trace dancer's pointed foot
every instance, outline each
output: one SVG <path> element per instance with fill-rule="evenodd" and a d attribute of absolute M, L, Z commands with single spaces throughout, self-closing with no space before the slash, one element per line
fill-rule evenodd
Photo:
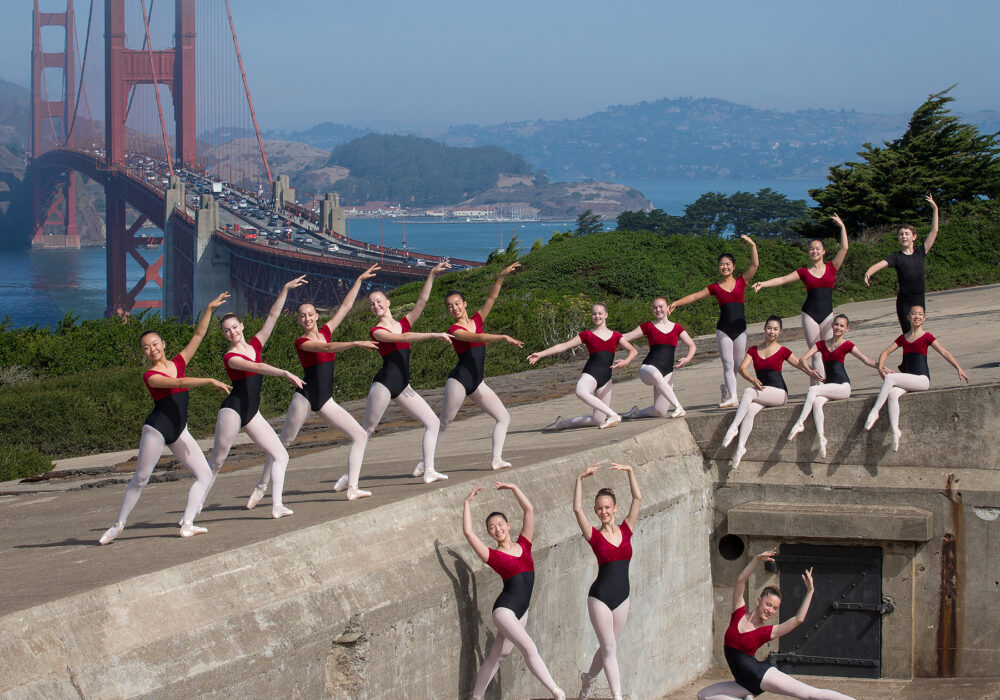
<path fill-rule="evenodd" d="M 738 426 L 730 426 L 730 427 L 725 434 L 722 443 L 723 448 L 728 446 L 736 436 L 738 433 Z"/>
<path fill-rule="evenodd" d="M 197 526 L 192 523 L 183 523 L 179 532 L 180 537 L 185 538 L 189 538 L 199 534 L 204 534 L 208 532 L 207 528 Z"/>
<path fill-rule="evenodd" d="M 247 502 L 246 506 L 247 510 L 255 508 L 263 498 L 265 494 L 265 487 L 257 486 L 253 491 Z"/>
<path fill-rule="evenodd" d="M 348 475 L 344 473 L 337 481 L 334 485 L 332 490 L 336 493 L 344 491 L 348 486 Z"/>
<path fill-rule="evenodd" d="M 295 512 L 293 510 L 282 505 L 272 506 L 272 517 L 276 519 L 291 515 Z"/>
<path fill-rule="evenodd" d="M 787 440 L 791 441 L 800 433 L 804 431 L 804 424 L 800 421 L 796 421 L 792 427 L 788 435 Z"/>
<path fill-rule="evenodd" d="M 560 688 L 556 688 L 553 692 L 553 696 L 554 700 L 566 700 L 566 695 L 564 691 Z"/>
<path fill-rule="evenodd" d="M 124 530 L 126 522 L 122 521 L 118 521 L 99 538 L 99 544 L 104 545 L 108 544 L 115 540 L 121 533 Z"/>
<path fill-rule="evenodd" d="M 675 409 L 671 415 L 672 418 L 680 418 L 686 416 L 686 411 L 682 406 L 678 405 Z"/>
<path fill-rule="evenodd" d="M 611 427 L 620 424 L 622 421 L 622 416 L 617 414 L 609 417 L 601 424 L 600 423 L 599 429 L 603 429 Z"/>
<path fill-rule="evenodd" d="M 510 462 L 506 461 L 501 458 L 494 458 L 491 465 L 493 470 L 499 470 L 509 468 L 512 466 Z"/>
<path fill-rule="evenodd" d="M 898 452 L 900 444 L 901 434 L 901 430 L 894 428 L 892 431 L 892 448 L 894 452 Z"/>
<path fill-rule="evenodd" d="M 869 413 L 865 423 L 864 427 L 866 431 L 871 430 L 871 429 L 877 421 L 879 414 L 873 411 Z"/>
<path fill-rule="evenodd" d="M 564 428 L 564 419 L 560 416 L 558 416 L 555 421 L 546 426 L 542 428 L 542 432 L 548 432 L 553 431 L 560 430 Z"/>
<path fill-rule="evenodd" d="M 738 446 L 735 451 L 733 457 L 731 465 L 732 471 L 738 468 L 744 455 L 746 454 L 746 448 L 743 446 Z"/>
<path fill-rule="evenodd" d="M 349 486 L 347 490 L 347 499 L 350 501 L 358 500 L 359 499 L 369 497 L 372 495 L 370 491 L 363 490 L 355 486 Z"/>
<path fill-rule="evenodd" d="M 638 411 L 638 406 L 634 405 L 631 409 L 621 414 L 622 420 L 628 420 L 633 419 Z"/>
<path fill-rule="evenodd" d="M 732 397 L 720 403 L 719 406 L 721 408 L 729 408 L 738 407 L 739 403 L 738 398 Z"/>
<path fill-rule="evenodd" d="M 586 700 L 589 698 L 590 690 L 595 678 L 590 676 L 587 672 L 582 672 L 580 675 L 581 686 L 578 697 L 579 700 Z"/>
<path fill-rule="evenodd" d="M 421 477 L 424 473 L 425 469 L 423 460 L 417 464 L 412 473 L 412 477 Z"/>
<path fill-rule="evenodd" d="M 827 457 L 827 439 L 823 436 L 819 436 L 819 455 L 822 459 Z"/>
<path fill-rule="evenodd" d="M 425 484 L 429 484 L 439 480 L 444 480 L 449 479 L 447 475 L 436 471 L 432 468 L 425 470 L 423 474 L 423 480 Z"/>

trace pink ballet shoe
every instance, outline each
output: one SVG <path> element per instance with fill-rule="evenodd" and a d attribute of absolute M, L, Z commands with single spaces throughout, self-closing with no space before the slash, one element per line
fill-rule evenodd
<path fill-rule="evenodd" d="M 181 527 L 179 533 L 180 537 L 185 538 L 189 538 L 199 534 L 204 534 L 208 532 L 207 528 L 197 526 L 192 523 L 184 523 Z"/>
<path fill-rule="evenodd" d="M 827 439 L 821 435 L 819 438 L 819 455 L 822 459 L 827 457 Z"/>
<path fill-rule="evenodd" d="M 266 489 L 258 485 L 253 491 L 247 502 L 246 507 L 249 510 L 256 507 L 264 497 Z"/>
<path fill-rule="evenodd" d="M 99 538 L 99 544 L 104 545 L 108 544 L 115 540 L 121 533 L 124 530 L 126 522 L 122 521 L 118 521 Z"/>
<path fill-rule="evenodd" d="M 634 405 L 631 409 L 621 414 L 622 420 L 629 420 L 633 419 L 635 415 L 638 411 L 638 406 Z"/>
<path fill-rule="evenodd" d="M 603 429 L 615 426 L 622 422 L 622 416 L 616 414 L 606 419 L 599 427 L 599 429 Z"/>
<path fill-rule="evenodd" d="M 369 497 L 372 495 L 370 491 L 362 490 L 356 486 L 353 487 L 349 486 L 347 490 L 347 499 L 350 501 L 358 500 L 359 499 Z"/>
<path fill-rule="evenodd" d="M 678 405 L 672 414 L 671 413 L 671 418 L 680 418 L 685 416 L 686 412 L 684 408 Z"/>
<path fill-rule="evenodd" d="M 879 416 L 877 413 L 871 412 L 868 416 L 865 422 L 864 429 L 869 432 L 876 422 Z"/>
<path fill-rule="evenodd" d="M 729 408 L 738 407 L 739 403 L 738 399 L 736 397 L 732 397 L 720 403 L 719 406 L 721 408 Z"/>
<path fill-rule="evenodd" d="M 738 427 L 731 426 L 727 431 L 724 436 L 722 443 L 722 447 L 728 447 L 729 445 L 738 433 Z"/>
<path fill-rule="evenodd" d="M 491 466 L 493 470 L 498 470 L 510 468 L 512 466 L 511 463 L 506 461 L 502 459 L 493 459 Z"/>
<path fill-rule="evenodd" d="M 801 421 L 796 421 L 792 427 L 788 435 L 787 440 L 791 441 L 800 433 L 804 431 L 804 425 Z"/>
<path fill-rule="evenodd" d="M 338 493 L 344 491 L 348 486 L 348 475 L 344 473 L 337 481 L 333 487 L 333 492 Z"/>
<path fill-rule="evenodd" d="M 424 473 L 425 469 L 423 460 L 417 464 L 412 473 L 412 477 L 421 477 Z"/>
<path fill-rule="evenodd" d="M 277 519 L 287 516 L 291 515 L 295 512 L 293 510 L 282 505 L 281 506 L 273 507 L 272 510 L 272 518 Z"/>
<path fill-rule="evenodd" d="M 894 452 L 898 452 L 900 444 L 901 436 L 901 431 L 897 429 L 892 429 L 892 448 Z"/>
<path fill-rule="evenodd" d="M 439 480 L 447 480 L 448 476 L 433 469 L 425 469 L 423 476 L 423 480 L 425 484 L 429 484 Z"/>
<path fill-rule="evenodd" d="M 564 428 L 564 421 L 562 417 L 558 416 L 556 420 L 550 424 L 546 426 L 541 429 L 542 432 L 548 432 L 560 430 Z"/>
<path fill-rule="evenodd" d="M 731 470 L 736 470 L 739 466 L 743 457 L 746 453 L 746 448 L 743 446 L 738 446 L 735 451 L 732 459 L 731 466 Z"/>

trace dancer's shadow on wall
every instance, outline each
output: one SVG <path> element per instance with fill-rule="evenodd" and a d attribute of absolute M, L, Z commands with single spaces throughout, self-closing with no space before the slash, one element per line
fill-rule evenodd
<path fill-rule="evenodd" d="M 454 597 L 457 607 L 461 644 L 459 660 L 459 683 L 457 697 L 462 698 L 471 694 L 473 683 L 479 668 L 483 663 L 485 656 L 478 643 L 480 627 L 484 621 L 479 611 L 478 592 L 473 571 L 459 554 L 449 547 L 443 547 L 439 540 L 435 539 L 435 552 L 442 570 L 448 577 L 453 587 Z M 490 648 L 493 643 L 494 633 L 491 625 L 487 625 L 487 641 L 483 648 Z"/>

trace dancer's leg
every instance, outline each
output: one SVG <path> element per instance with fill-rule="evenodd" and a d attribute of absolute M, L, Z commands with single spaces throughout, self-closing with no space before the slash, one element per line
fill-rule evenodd
<path fill-rule="evenodd" d="M 747 407 L 746 414 L 740 424 L 739 431 L 738 448 L 744 448 L 753 426 L 755 417 L 764 407 L 779 406 L 783 405 L 787 399 L 787 393 L 779 388 L 766 386 L 759 390 L 753 389 L 747 391 L 754 391 L 756 395 Z"/>
<path fill-rule="evenodd" d="M 209 463 L 212 473 L 212 481 L 205 493 L 202 502 L 202 506 L 209 492 L 215 482 L 233 444 L 241 429 L 239 414 L 231 408 L 223 407 L 218 413 L 211 457 Z"/>
<path fill-rule="evenodd" d="M 368 439 L 368 434 L 350 413 L 332 399 L 328 399 L 318 413 L 328 425 L 345 433 L 352 442 L 348 457 L 348 483 L 350 487 L 357 488 L 360 471 Z"/>
<path fill-rule="evenodd" d="M 587 675 L 594 679 L 603 668 L 614 699 L 619 700 L 622 696 L 619 668 L 616 653 L 617 641 L 620 637 L 627 621 L 629 601 L 625 601 L 612 612 L 604 602 L 592 597 L 588 597 L 588 609 L 591 621 L 598 639 L 599 646 Z"/>
<path fill-rule="evenodd" d="M 639 378 L 644 384 L 653 386 L 654 394 L 653 405 L 630 414 L 630 418 L 665 417 L 672 407 L 680 409 L 679 401 L 674 393 L 672 384 L 673 372 L 664 377 L 658 369 L 651 365 L 642 365 L 639 370 Z"/>
<path fill-rule="evenodd" d="M 723 382 L 727 396 L 726 400 L 731 400 L 736 397 L 737 387 L 737 382 L 735 370 L 742 358 L 742 354 L 739 359 L 735 359 L 735 343 L 729 336 L 720 330 L 716 330 L 716 340 L 723 371 Z M 742 337 L 745 351 L 745 333 L 739 337 Z"/>
<path fill-rule="evenodd" d="M 822 384 L 810 388 L 809 393 L 814 394 L 815 398 L 812 411 L 817 433 L 821 439 L 825 439 L 825 419 L 823 407 L 828 400 L 841 400 L 849 398 L 851 393 L 851 387 L 849 383 L 835 383 L 833 384 Z"/>
<path fill-rule="evenodd" d="M 148 425 L 143 425 L 138 453 L 136 470 L 126 489 L 120 509 L 117 522 L 122 524 L 126 522 L 132 510 L 136 504 L 156 465 L 163 452 L 165 441 L 162 434 L 154 428 Z"/>
<path fill-rule="evenodd" d="M 496 674 L 503 660 L 510 654 L 514 647 L 513 642 L 507 639 L 498 627 L 496 636 L 489 652 L 477 674 L 472 693 L 474 698 L 482 698 L 485 694 L 487 687 Z"/>
<path fill-rule="evenodd" d="M 435 450 L 438 438 L 440 426 L 440 420 L 423 398 L 408 385 L 393 401 L 399 406 L 411 417 L 421 422 L 425 428 L 422 440 L 422 460 L 424 467 L 424 481 L 429 483 L 437 479 L 428 477 L 435 476 L 442 478 L 448 477 L 438 474 L 434 468 Z"/>
<path fill-rule="evenodd" d="M 513 611 L 508 608 L 501 607 L 494 609 L 492 617 L 497 628 L 505 638 L 513 643 L 521 653 L 530 671 L 553 694 L 561 693 L 540 656 L 534 643 L 524 628 L 526 614 L 519 621 L 515 616 Z"/>
<path fill-rule="evenodd" d="M 821 339 L 826 339 L 832 337 L 832 330 L 833 314 L 831 313 L 822 323 L 818 323 L 809 315 L 803 312 L 801 315 L 801 323 L 806 346 L 810 348 Z M 820 353 L 817 352 L 812 355 L 811 362 L 812 368 L 825 378 L 825 370 Z M 822 382 L 811 378 L 811 387 L 819 384 Z"/>
<path fill-rule="evenodd" d="M 502 453 L 508 428 L 510 423 L 510 415 L 500 399 L 492 389 L 483 381 L 469 397 L 477 406 L 495 420 L 495 424 L 492 434 L 492 467 L 499 468 L 511 465 L 502 459 Z"/>
<path fill-rule="evenodd" d="M 903 373 L 888 374 L 886 380 L 893 378 L 893 386 L 888 393 L 888 411 L 890 424 L 894 432 L 899 432 L 899 398 L 908 391 L 926 391 L 929 387 L 929 378 L 925 376 Z"/>
<path fill-rule="evenodd" d="M 865 424 L 866 429 L 870 429 L 876 421 L 883 406 L 890 397 L 890 392 L 897 387 L 909 391 L 920 391 L 929 389 L 929 378 L 924 376 L 898 372 L 886 375 L 875 403 L 869 414 Z M 896 418 L 898 426 L 898 399 L 901 394 L 897 393 L 895 403 Z M 890 412 L 890 422 L 893 416 Z"/>
<path fill-rule="evenodd" d="M 697 695 L 698 700 L 744 700 L 748 696 L 752 696 L 751 693 L 734 681 L 728 681 L 713 684 L 699 691 Z"/>
<path fill-rule="evenodd" d="M 309 414 L 311 407 L 308 399 L 303 395 L 296 392 L 293 395 L 285 418 L 280 436 L 281 444 L 287 448 L 291 446 Z M 262 491 L 266 490 L 270 477 L 272 460 L 269 456 L 265 462 L 257 488 Z"/>
<path fill-rule="evenodd" d="M 589 416 L 581 416 L 565 421 L 565 427 L 579 427 L 599 425 L 618 416 L 609 406 L 606 401 L 610 400 L 612 381 L 610 380 L 598 388 L 596 380 L 592 375 L 582 374 L 576 385 L 575 394 L 583 402 L 594 409 L 593 413 Z"/>
<path fill-rule="evenodd" d="M 752 387 L 744 390 L 738 406 L 737 411 L 724 437 L 722 445 L 727 447 L 735 436 L 739 433 L 740 427 L 751 406 L 758 395 L 758 390 Z"/>
<path fill-rule="evenodd" d="M 192 473 L 195 477 L 195 482 L 189 490 L 182 523 L 192 523 L 212 483 L 212 473 L 204 454 L 200 447 L 186 427 L 177 440 L 169 446 L 177 459 L 183 463 Z"/>
<path fill-rule="evenodd" d="M 272 493 L 272 515 L 276 518 L 292 514 L 291 510 L 283 506 L 282 501 L 283 486 L 288 459 L 288 454 L 274 430 L 259 412 L 244 427 L 245 431 L 258 446 L 265 451 L 271 461 Z"/>
<path fill-rule="evenodd" d="M 366 406 L 362 426 L 370 437 L 380 422 L 391 400 L 391 394 L 388 388 L 383 384 L 379 382 L 373 382 L 370 388 L 366 401 Z"/>
<path fill-rule="evenodd" d="M 454 378 L 448 378 L 445 385 L 441 411 L 440 416 L 440 429 L 439 436 L 444 433 L 453 421 L 465 400 L 467 395 L 464 387 L 461 382 Z"/>
<path fill-rule="evenodd" d="M 772 667 L 766 671 L 761 682 L 761 689 L 765 691 L 783 695 L 801 700 L 855 700 L 849 696 L 832 690 L 816 689 L 789 676 L 776 668 Z"/>

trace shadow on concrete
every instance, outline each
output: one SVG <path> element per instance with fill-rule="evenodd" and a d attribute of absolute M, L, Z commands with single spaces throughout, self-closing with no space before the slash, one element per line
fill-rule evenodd
<path fill-rule="evenodd" d="M 479 611 L 478 592 L 473 572 L 459 554 L 449 547 L 442 547 L 439 540 L 435 539 L 434 545 L 437 558 L 442 570 L 451 582 L 457 609 L 460 628 L 461 645 L 459 659 L 459 686 L 457 690 L 457 697 L 464 697 L 472 692 L 472 685 L 485 656 L 478 646 L 478 629 L 482 621 Z M 494 635 L 488 632 L 487 647 L 493 646 Z M 446 557 L 452 561 L 446 561 Z"/>

